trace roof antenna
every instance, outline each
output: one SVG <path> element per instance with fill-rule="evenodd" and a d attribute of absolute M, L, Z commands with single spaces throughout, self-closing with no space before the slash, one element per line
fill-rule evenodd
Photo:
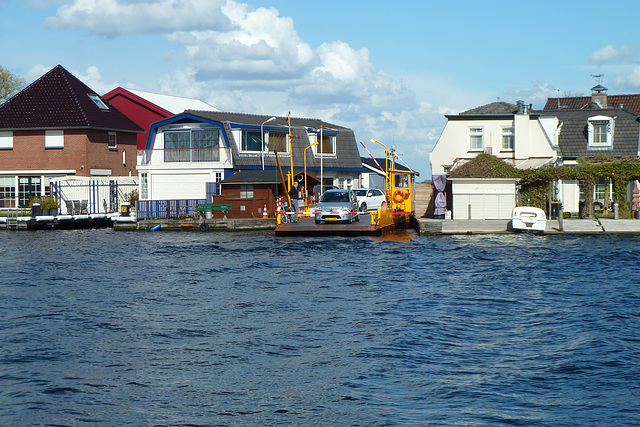
<path fill-rule="evenodd" d="M 603 74 L 597 74 L 595 75 L 593 74 L 589 75 L 593 78 L 595 78 L 598 85 L 601 84 L 603 76 Z"/>

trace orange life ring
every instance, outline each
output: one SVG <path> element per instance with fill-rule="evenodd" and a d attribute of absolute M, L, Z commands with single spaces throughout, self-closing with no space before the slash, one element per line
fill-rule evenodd
<path fill-rule="evenodd" d="M 406 198 L 406 195 L 404 191 L 400 189 L 398 189 L 394 192 L 393 197 L 393 201 L 398 204 L 402 203 Z"/>

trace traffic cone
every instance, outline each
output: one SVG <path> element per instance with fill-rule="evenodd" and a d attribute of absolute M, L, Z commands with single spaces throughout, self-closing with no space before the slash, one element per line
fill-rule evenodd
<path fill-rule="evenodd" d="M 267 207 L 265 203 L 263 211 L 263 218 L 268 218 L 268 216 Z"/>

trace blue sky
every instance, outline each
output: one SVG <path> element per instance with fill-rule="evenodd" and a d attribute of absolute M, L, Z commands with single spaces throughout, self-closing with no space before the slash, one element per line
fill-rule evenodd
<path fill-rule="evenodd" d="M 423 0 L 379 1 L 229 0 L 28 0 L 24 1 L 0 0 L 0 65 L 31 82 L 58 63 L 101 94 L 118 86 L 201 99 L 226 111 L 313 117 L 354 129 L 356 135 L 377 157 L 382 155 L 381 147 L 368 141 L 374 137 L 389 146 L 394 145 L 404 162 L 421 173 L 421 180 L 431 177 L 428 155 L 446 124 L 445 114 L 453 114 L 498 100 L 514 103 L 520 99 L 540 109 L 548 96 L 589 94 L 596 81 L 591 75 L 604 74 L 602 83 L 613 94 L 640 93 L 640 33 L 637 29 L 640 1 L 622 1 L 610 4 L 593 1 L 482 2 L 470 1 L 439 2 Z"/>

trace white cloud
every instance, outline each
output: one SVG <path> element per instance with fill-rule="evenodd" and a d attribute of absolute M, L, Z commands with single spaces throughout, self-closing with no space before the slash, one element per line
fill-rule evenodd
<path fill-rule="evenodd" d="M 156 1 L 124 0 L 73 0 L 64 4 L 48 22 L 53 28 L 77 28 L 93 34 L 115 37 L 120 35 L 150 33 L 161 34 L 183 51 L 184 67 L 162 77 L 158 82 L 160 92 L 201 99 L 224 110 L 251 113 L 284 115 L 290 110 L 294 116 L 316 117 L 354 130 L 357 140 L 364 142 L 377 157 L 383 154 L 382 147 L 368 142 L 373 137 L 389 146 L 396 145 L 398 152 L 410 166 L 426 174 L 429 168 L 428 154 L 439 136 L 446 121 L 444 113 L 455 113 L 481 104 L 467 105 L 475 99 L 487 99 L 476 91 L 462 91 L 451 82 L 433 81 L 421 76 L 407 83 L 373 67 L 367 48 L 355 49 L 343 41 L 329 41 L 314 49 L 297 34 L 292 18 L 280 16 L 276 8 L 254 8 L 234 0 L 160 0 Z M 104 82 L 97 68 L 90 67 L 78 77 L 101 94 L 114 87 Z M 171 57 L 176 58 L 179 52 L 170 52 Z"/>
<path fill-rule="evenodd" d="M 612 82 L 617 88 L 630 91 L 636 91 L 640 90 L 640 65 L 636 65 L 631 71 L 630 73 L 624 76 L 619 76 L 612 79 Z"/>
<path fill-rule="evenodd" d="M 527 104 L 533 104 L 533 108 L 537 108 L 542 109 L 546 103 L 548 97 L 558 97 L 558 92 L 551 84 L 538 80 L 537 80 L 530 83 L 528 87 L 508 90 L 506 94 L 507 99 L 502 99 L 503 101 L 515 104 L 519 100 L 523 100 Z"/>
<path fill-rule="evenodd" d="M 602 64 L 612 62 L 618 62 L 626 60 L 630 58 L 632 49 L 629 48 L 629 46 L 624 45 L 619 48 L 614 48 L 610 43 L 596 51 L 591 53 L 589 57 L 589 62 L 596 64 Z"/>
<path fill-rule="evenodd" d="M 63 5 L 58 9 L 55 17 L 50 17 L 46 20 L 49 26 L 56 29 L 67 28 L 77 28 L 85 30 L 90 33 L 112 37 L 124 34 L 168 33 L 178 31 L 188 31 L 208 28 L 223 31 L 229 30 L 232 25 L 226 16 L 221 10 L 226 0 L 166 0 L 154 1 L 124 0 L 75 0 Z"/>

